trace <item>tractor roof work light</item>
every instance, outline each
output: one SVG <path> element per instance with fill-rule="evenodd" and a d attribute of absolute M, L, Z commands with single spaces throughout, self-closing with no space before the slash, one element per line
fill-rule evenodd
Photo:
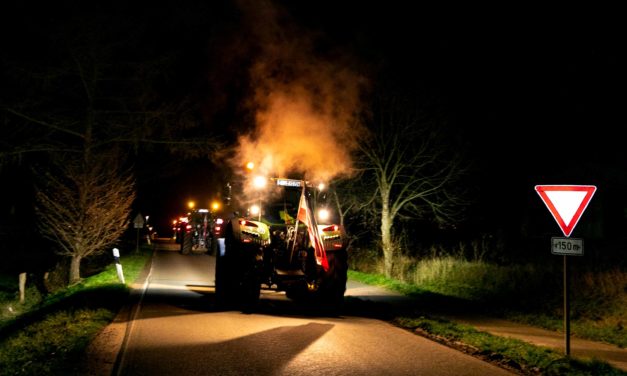
<path fill-rule="evenodd" d="M 252 205 L 249 210 L 250 210 L 250 214 L 254 216 L 256 215 L 260 215 L 261 210 L 259 205 Z"/>
<path fill-rule="evenodd" d="M 213 201 L 211 204 L 211 206 L 212 210 L 216 211 L 220 209 L 220 203 L 216 201 Z"/>
<path fill-rule="evenodd" d="M 327 221 L 330 217 L 330 213 L 328 209 L 324 208 L 323 208 L 318 211 L 318 218 L 323 222 Z"/>
<path fill-rule="evenodd" d="M 267 183 L 267 179 L 265 177 L 261 176 L 256 176 L 253 180 L 253 184 L 255 188 L 260 189 L 264 188 L 265 187 Z"/>

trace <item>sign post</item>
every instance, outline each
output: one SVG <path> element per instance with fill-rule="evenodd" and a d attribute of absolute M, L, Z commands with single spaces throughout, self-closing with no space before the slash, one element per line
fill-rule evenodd
<path fill-rule="evenodd" d="M 140 212 L 139 214 L 138 212 L 133 222 L 135 230 L 136 228 L 137 233 L 136 248 L 136 252 L 139 252 L 139 232 L 141 228 L 143 228 L 145 222 L 143 217 Z"/>
<path fill-rule="evenodd" d="M 536 185 L 535 189 L 560 227 L 565 237 L 566 238 L 552 238 L 551 254 L 563 255 L 563 294 L 565 345 L 565 355 L 570 357 L 570 317 L 569 284 L 570 277 L 568 261 L 568 256 L 574 255 L 579 256 L 583 256 L 583 239 L 570 238 L 570 235 L 590 201 L 596 190 L 596 186 L 586 185 Z"/>

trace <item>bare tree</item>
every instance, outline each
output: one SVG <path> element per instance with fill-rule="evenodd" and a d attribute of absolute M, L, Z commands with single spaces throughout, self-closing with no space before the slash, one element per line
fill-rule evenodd
<path fill-rule="evenodd" d="M 170 94 L 169 88 L 177 84 L 167 78 L 177 55 L 170 51 L 162 56 L 149 53 L 141 26 L 114 24 L 107 12 L 80 15 L 69 12 L 60 16 L 63 22 L 52 18 L 36 28 L 46 50 L 44 59 L 31 60 L 31 56 L 18 46 L 0 58 L 3 69 L 0 77 L 6 84 L 0 90 L 0 120 L 3 124 L 3 136 L 0 142 L 0 173 L 4 165 L 38 163 L 37 204 L 42 235 L 58 243 L 59 253 L 72 257 L 71 281 L 80 278 L 79 270 L 82 259 L 99 251 L 121 234 L 119 225 L 126 221 L 126 212 L 135 195 L 127 173 L 119 170 L 107 171 L 107 165 L 121 165 L 127 161 L 111 151 L 116 149 L 131 150 L 136 156 L 142 151 L 163 150 L 191 158 L 208 158 L 220 145 L 219 139 L 202 127 L 197 109 L 183 94 Z"/>
<path fill-rule="evenodd" d="M 209 157 L 223 144 L 217 136 L 199 126 L 197 109 L 188 98 L 167 98 L 148 84 L 159 80 L 158 76 L 168 69 L 161 60 L 134 62 L 120 61 L 109 41 L 93 40 L 101 31 L 92 31 L 67 42 L 67 46 L 57 52 L 57 60 L 46 65 L 30 67 L 28 71 L 22 69 L 9 78 L 16 87 L 29 89 L 15 89 L 0 101 L 2 120 L 5 124 L 6 131 L 0 145 L 0 165 L 10 163 L 29 154 L 56 153 L 89 153 L 93 149 L 103 148 L 108 149 L 120 144 L 136 152 L 158 148 L 189 158 Z"/>
<path fill-rule="evenodd" d="M 331 201 L 337 213 L 340 224 L 345 230 L 349 248 L 366 234 L 368 233 L 368 229 L 361 225 L 363 213 L 364 196 L 368 196 L 368 187 L 358 183 L 362 177 L 358 172 L 354 175 L 335 180 L 332 184 L 331 197 Z"/>
<path fill-rule="evenodd" d="M 371 137 L 361 145 L 364 186 L 370 187 L 371 196 L 364 206 L 368 206 L 373 214 L 370 218 L 378 218 L 384 259 L 385 275 L 392 276 L 394 259 L 400 249 L 395 241 L 394 225 L 396 221 L 403 217 L 435 220 L 440 223 L 454 220 L 462 213 L 461 209 L 464 199 L 460 185 L 456 184 L 466 170 L 454 145 L 446 144 L 447 131 L 433 114 L 425 111 L 419 103 L 397 97 L 386 97 L 380 96 L 367 120 L 372 131 Z"/>
<path fill-rule="evenodd" d="M 131 206 L 135 198 L 134 181 L 131 174 L 116 167 L 117 158 L 101 155 L 92 155 L 89 161 L 65 158 L 56 164 L 58 171 L 45 173 L 42 183 L 36 191 L 37 202 L 36 207 L 39 228 L 43 236 L 53 241 L 58 247 L 58 254 L 71 257 L 69 280 L 71 284 L 79 281 L 81 277 L 80 272 L 81 261 L 86 257 L 104 252 L 108 246 L 117 241 L 129 225 Z"/>

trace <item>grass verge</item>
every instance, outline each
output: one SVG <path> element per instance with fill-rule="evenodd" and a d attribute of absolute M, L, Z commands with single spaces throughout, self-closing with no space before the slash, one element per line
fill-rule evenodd
<path fill-rule="evenodd" d="M 130 289 L 128 284 L 136 279 L 149 258 L 151 253 L 150 249 L 143 249 L 139 252 L 121 257 L 126 284 L 121 284 L 118 280 L 115 264 L 109 265 L 103 272 L 84 279 L 82 282 L 50 295 L 28 310 L 15 317 L 3 321 L 0 327 L 0 375 L 43 375 L 76 374 L 79 361 L 88 345 L 98 332 L 112 321 L 119 309 L 126 303 Z M 5 302 L 5 304 L 17 304 L 14 302 Z"/>
<path fill-rule="evenodd" d="M 448 305 L 455 300 L 466 308 L 488 311 L 493 315 L 551 330 L 560 330 L 563 322 L 563 291 L 561 270 L 556 270 L 554 265 L 497 265 L 480 261 L 470 261 L 448 257 L 437 259 L 428 259 L 415 261 L 413 272 L 403 273 L 390 279 L 384 278 L 381 274 L 352 271 L 351 278 L 378 285 L 418 298 L 422 304 L 434 306 Z M 625 332 L 627 309 L 627 273 L 615 269 L 598 271 L 581 270 L 571 285 L 571 334 L 578 337 L 612 344 L 623 348 L 627 348 L 627 336 Z M 408 260 L 401 260 L 399 264 L 409 264 Z"/>
<path fill-rule="evenodd" d="M 477 330 L 472 327 L 455 323 L 445 320 L 424 316 L 418 317 L 397 317 L 392 321 L 398 326 L 413 331 L 447 345 L 495 363 L 525 375 L 563 375 L 576 376 L 591 375 L 626 376 L 627 372 L 615 368 L 605 362 L 593 360 L 585 361 L 566 357 L 555 351 L 547 348 L 535 346 L 519 340 L 495 336 L 491 334 Z"/>
<path fill-rule="evenodd" d="M 396 325 L 483 359 L 525 375 L 594 375 L 627 376 L 627 372 L 618 369 L 603 361 L 585 361 L 565 357 L 559 352 L 514 339 L 500 337 L 484 332 L 479 331 L 472 327 L 445 320 L 433 315 L 422 314 L 408 315 L 404 314 L 389 319 Z M 461 298 L 453 294 L 449 295 L 433 292 L 427 288 L 387 278 L 379 274 L 372 274 L 349 270 L 349 278 L 368 284 L 379 286 L 414 297 L 423 312 L 459 312 L 461 308 L 467 311 L 482 311 L 481 302 Z"/>

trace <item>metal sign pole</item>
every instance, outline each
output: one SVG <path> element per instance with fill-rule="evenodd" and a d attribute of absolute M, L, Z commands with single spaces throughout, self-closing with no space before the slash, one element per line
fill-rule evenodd
<path fill-rule="evenodd" d="M 559 254 L 563 255 L 563 297 L 565 348 L 565 353 L 566 357 L 570 357 L 570 338 L 569 273 L 568 256 L 571 255 L 583 256 L 583 239 L 570 239 L 570 236 L 581 216 L 587 207 L 592 197 L 596 191 L 597 187 L 592 185 L 536 185 L 535 189 L 560 227 L 566 238 L 552 238 L 552 245 L 551 252 L 554 254 Z"/>
<path fill-rule="evenodd" d="M 564 255 L 563 258 L 563 270 L 564 302 L 563 300 L 564 308 L 564 322 L 565 344 L 565 353 L 566 357 L 570 357 L 570 317 L 569 313 L 570 309 L 569 294 L 569 273 L 568 256 Z"/>
<path fill-rule="evenodd" d="M 137 230 L 136 249 L 136 253 L 140 252 L 139 251 L 139 232 L 142 227 L 143 229 L 144 223 L 145 225 L 144 219 L 141 214 L 142 213 L 138 213 L 133 222 L 134 226 Z"/>

